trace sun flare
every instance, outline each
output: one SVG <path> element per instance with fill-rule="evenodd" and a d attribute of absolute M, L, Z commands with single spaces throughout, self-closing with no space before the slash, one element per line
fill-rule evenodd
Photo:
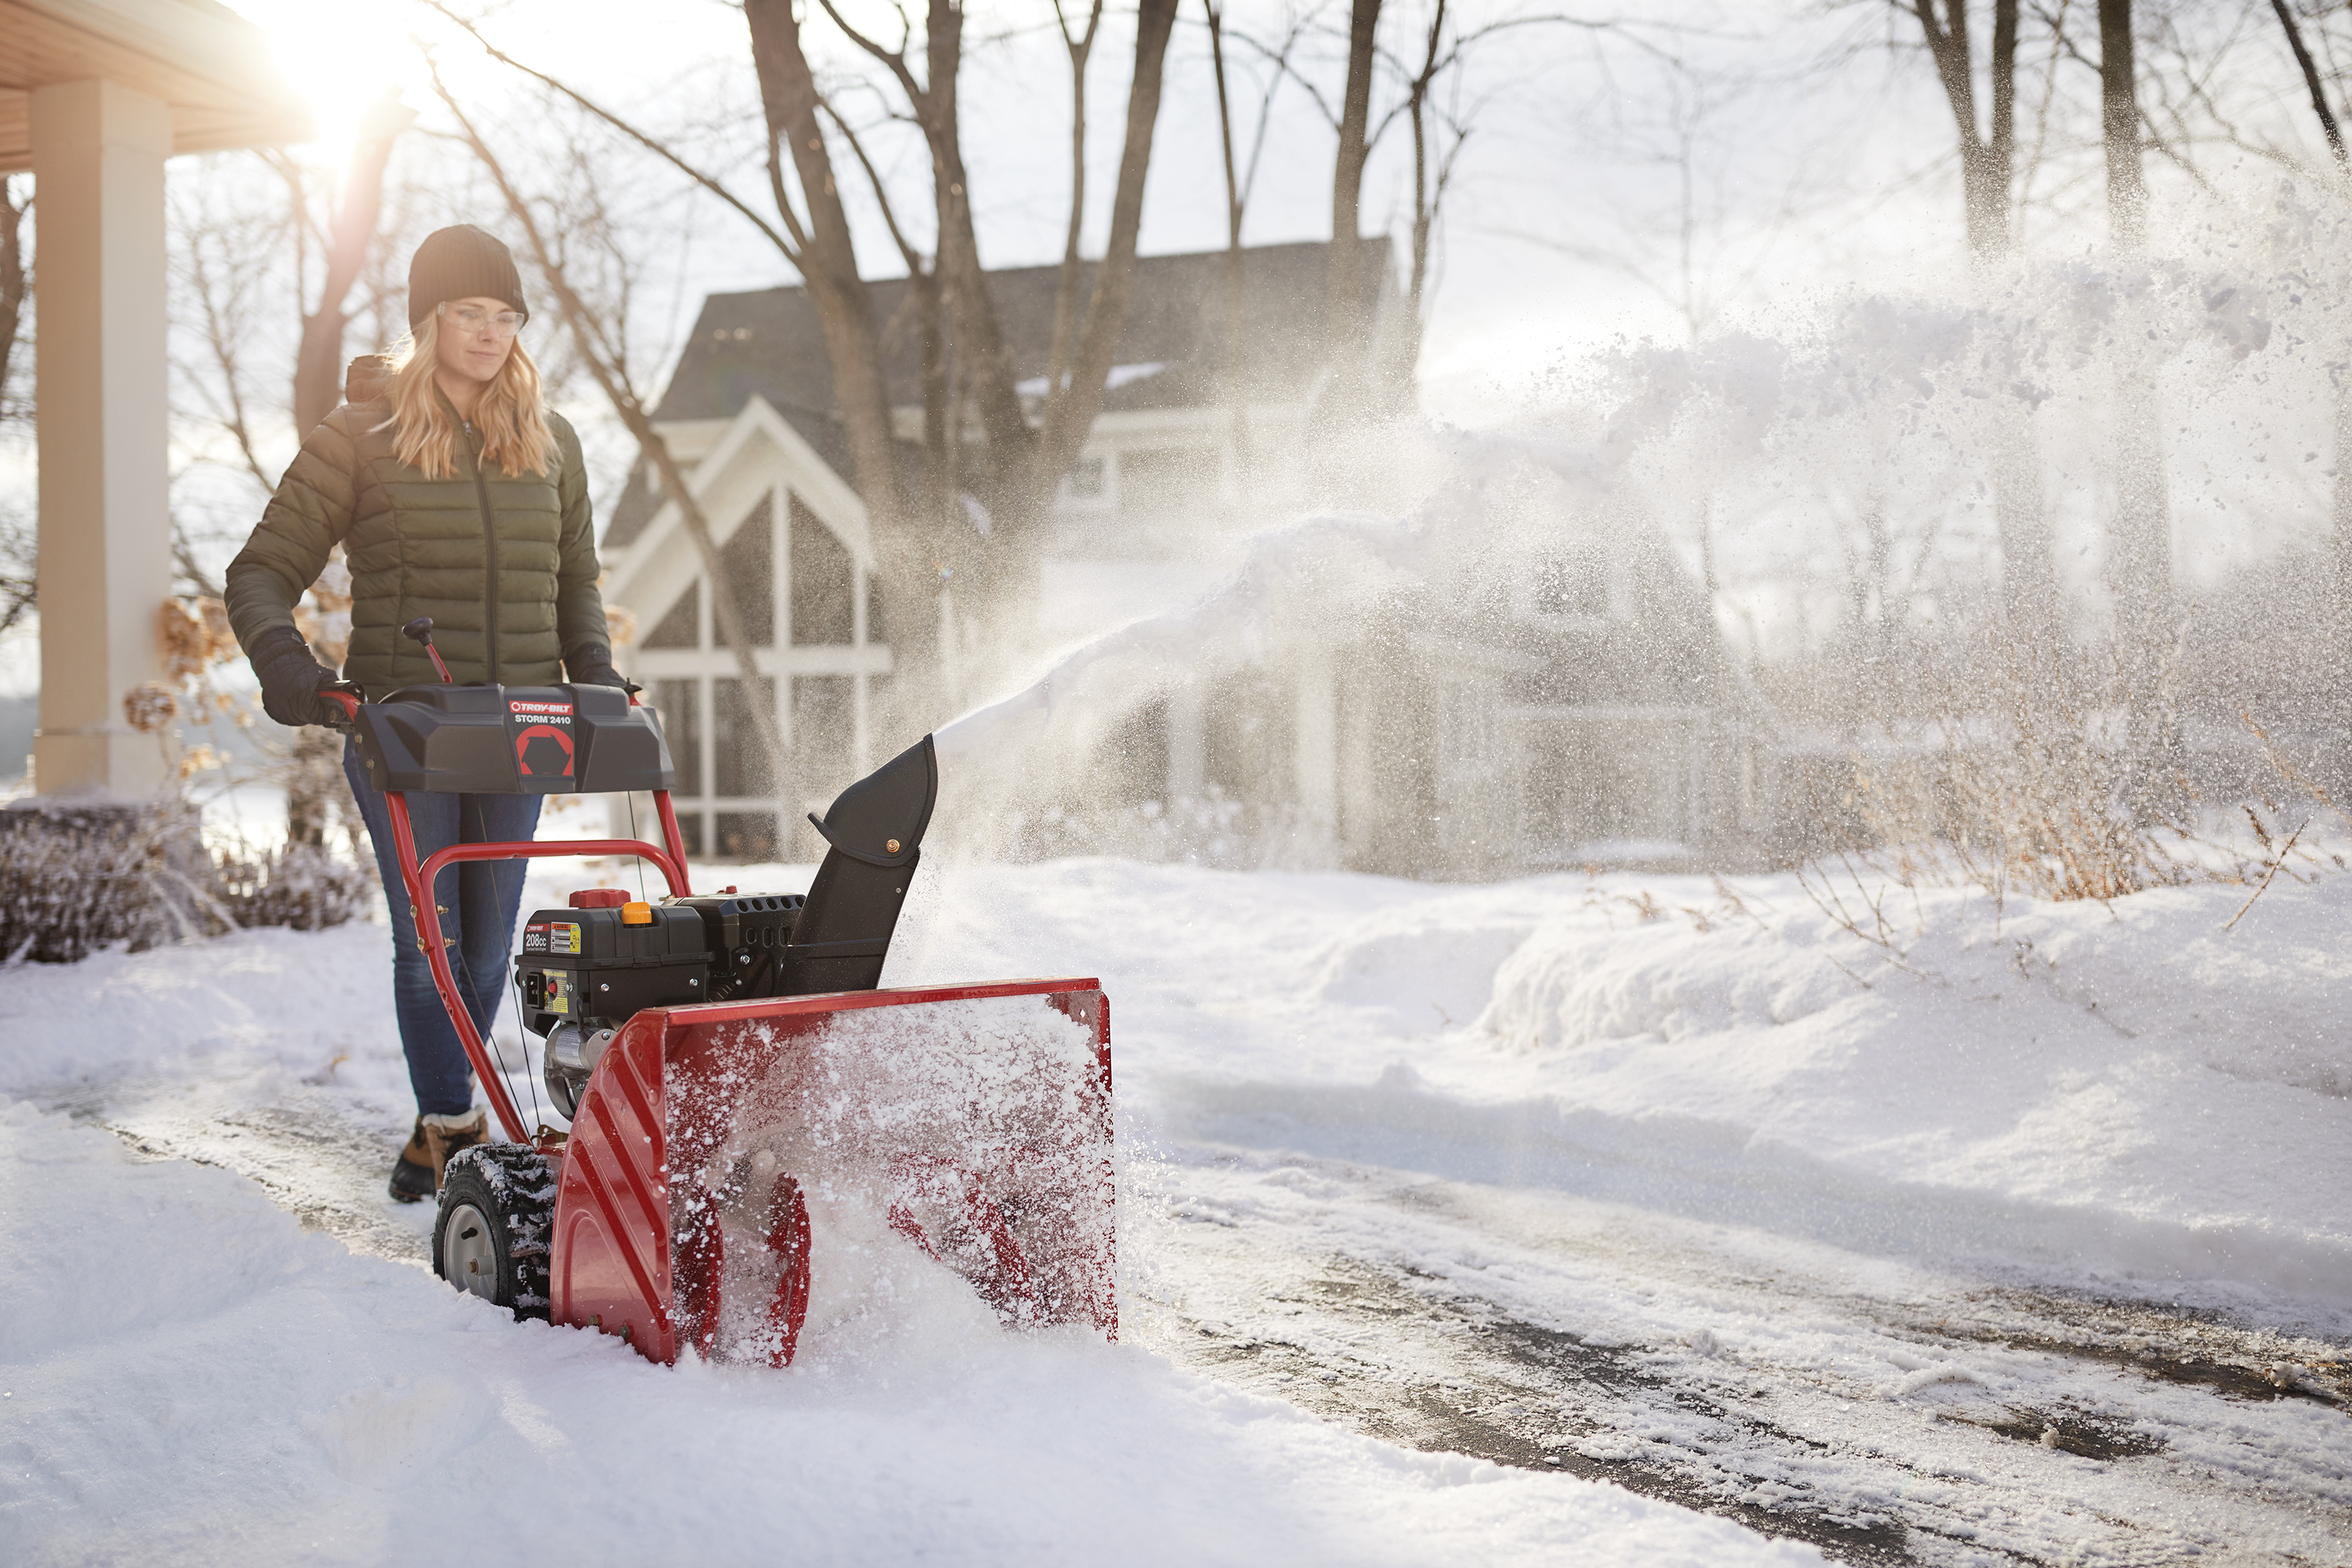
<path fill-rule="evenodd" d="M 284 79 L 310 105 L 318 132 L 307 149 L 324 162 L 341 164 L 389 89 L 413 89 L 423 71 L 407 33 L 407 7 L 396 0 L 233 0 L 232 6 L 266 33 Z"/>

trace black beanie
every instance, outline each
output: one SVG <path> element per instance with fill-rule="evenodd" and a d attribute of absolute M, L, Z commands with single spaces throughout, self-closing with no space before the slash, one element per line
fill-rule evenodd
<path fill-rule="evenodd" d="M 411 330 L 418 327 L 442 302 L 478 297 L 498 299 L 529 318 L 518 269 L 507 246 L 482 229 L 469 225 L 457 225 L 433 232 L 418 246 L 410 266 L 407 308 Z"/>

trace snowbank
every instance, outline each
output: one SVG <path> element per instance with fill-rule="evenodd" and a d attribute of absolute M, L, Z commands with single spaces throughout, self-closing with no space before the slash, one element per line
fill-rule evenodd
<path fill-rule="evenodd" d="M 1115 1001 L 1123 1103 L 1164 1136 L 1313 1153 L 1503 1184 L 1548 1187 L 1911 1258 L 1963 1262 L 2048 1283 L 2260 1310 L 2319 1327 L 2352 1324 L 2352 878 L 2275 883 L 2231 931 L 2242 888 L 2168 889 L 2106 905 L 1992 904 L 1972 890 L 1884 897 L 1885 942 L 1865 939 L 1817 907 L 1793 879 L 1550 878 L 1471 889 L 1360 877 L 1250 875 L 1082 862 L 948 877 L 924 905 L 899 973 L 1099 972 Z"/>
<path fill-rule="evenodd" d="M 2179 1299 L 2341 1333 L 2352 1314 L 2352 1047 L 2343 1027 L 2352 878 L 2274 885 L 2231 932 L 2240 889 L 2179 889 L 2103 906 L 1991 905 L 1958 892 L 1887 900 L 1884 944 L 1830 920 L 1792 880 L 1555 877 L 1482 888 L 1080 861 L 925 871 L 888 980 L 1098 974 L 1111 996 L 1124 1151 L 1120 1268 L 1139 1293 L 1168 1273 L 1155 1214 L 1268 1201 L 1313 1178 L 1282 1161 L 1317 1155 L 1480 1184 L 1500 1204 L 1597 1197 L 1663 1225 L 1739 1225 L 1745 1247 L 1919 1262 L 2123 1296 Z M 380 1560 L 454 1528 L 612 1559 L 655 1558 L 689 1540 L 703 1558 L 1208 1561 L 1721 1563 L 1816 1560 L 1718 1521 L 1568 1479 L 1427 1457 L 1354 1437 L 1123 1346 L 1002 1332 L 956 1290 L 908 1289 L 877 1331 L 815 1335 L 791 1373 L 651 1367 L 610 1341 L 506 1321 L 430 1278 L 418 1211 L 381 1206 L 391 1264 L 307 1232 L 243 1178 L 176 1162 L 140 1163 L 120 1141 L 18 1102 L 0 1113 L 0 1559 Z M 195 946 L 0 972 L 0 1093 L 68 1110 L 173 1096 L 233 1138 L 245 1114 L 334 1122 L 373 1173 L 408 1123 L 381 926 L 255 932 Z M 1521 1311 L 1539 1321 L 1551 1266 L 1529 1241 Z M 598 874 L 551 864 L 535 872 L 531 904 Z M 719 880 L 789 889 L 806 873 L 729 868 Z M 1199 1158 L 1203 1144 L 1250 1151 L 1222 1173 Z"/>

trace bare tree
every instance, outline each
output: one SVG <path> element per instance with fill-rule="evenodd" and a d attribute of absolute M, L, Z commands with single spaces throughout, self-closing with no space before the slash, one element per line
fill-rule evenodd
<path fill-rule="evenodd" d="M 343 351 L 352 313 L 346 308 L 378 236 L 386 169 L 398 137 L 415 118 L 393 89 L 371 107 L 353 146 L 327 233 L 321 281 L 316 305 L 304 314 L 293 384 L 293 411 L 297 435 L 306 436 L 341 402 L 344 377 Z M 309 205 L 299 169 L 287 164 L 298 207 Z"/>
<path fill-rule="evenodd" d="M 2340 363 L 2333 367 L 2335 474 L 2332 487 L 2329 542 L 2332 629 L 2327 709 L 2332 719 L 2329 765 L 2332 785 L 2352 799 L 2352 377 Z M 2338 120 L 2328 100 L 2321 73 L 2287 0 L 2272 1 L 2335 163 L 2341 195 L 2352 199 L 2352 163 Z"/>
<path fill-rule="evenodd" d="M 1968 0 L 1945 0 L 1940 20 L 1935 0 L 1910 0 L 1958 132 L 1968 239 L 1972 253 L 1983 259 L 2004 258 L 2011 248 L 2011 201 L 2015 149 L 2015 103 L 2020 22 L 2020 0 L 1994 0 L 1992 37 L 1988 73 L 1990 115 L 1979 126 Z"/>
<path fill-rule="evenodd" d="M 2138 759 L 2137 809 L 2155 812 L 2178 771 L 2181 736 L 2161 684 L 2174 636 L 2170 521 L 2154 365 L 2147 360 L 2145 331 L 2118 331 L 2118 355 L 2113 369 L 2116 392 L 2115 482 L 2115 586 L 2135 756 Z M 2132 0 L 2099 0 L 2101 120 L 2111 235 L 2118 260 L 2129 266 L 2144 258 L 2146 249 L 2147 190 L 2142 159 L 2142 123 L 2135 64 Z"/>
<path fill-rule="evenodd" d="M 1243 37 L 1270 66 L 1255 104 L 1250 150 L 1245 160 L 1238 157 L 1231 79 L 1224 48 L 1228 34 L 1223 5 L 1217 0 L 1203 0 L 1218 108 L 1227 235 L 1223 280 L 1225 338 L 1223 389 L 1230 410 L 1236 468 L 1245 478 L 1253 469 L 1247 419 L 1249 339 L 1244 317 L 1246 268 L 1243 243 L 1244 218 L 1271 128 L 1273 102 L 1289 68 L 1291 55 L 1305 32 L 1305 18 L 1295 14 L 1281 37 L 1273 46 Z"/>
<path fill-rule="evenodd" d="M 1369 357 L 1360 351 L 1357 323 L 1364 289 L 1364 248 L 1360 230 L 1362 181 L 1370 146 L 1370 107 L 1381 0 L 1350 0 L 1346 72 L 1338 119 L 1332 193 L 1331 246 L 1327 278 L 1325 310 L 1326 343 L 1332 368 L 1328 413 L 1350 413 L 1363 402 L 1368 392 Z"/>
<path fill-rule="evenodd" d="M 2021 0 L 1993 0 L 1991 41 L 1987 68 L 1989 111 L 1980 123 L 1969 0 L 1945 0 L 1940 16 L 1935 0 L 1909 0 L 1958 130 L 1966 234 L 1969 251 L 1979 270 L 2008 260 L 2015 247 L 2012 197 L 2015 180 L 2017 77 L 2021 26 Z M 2011 397 L 2002 397 L 1994 411 L 1991 435 L 1995 517 L 2000 545 L 2002 606 L 2013 633 L 2054 648 L 2056 642 L 2058 589 L 2042 492 L 2040 456 L 2028 411 Z"/>
<path fill-rule="evenodd" d="M 1048 388 L 1041 418 L 1034 428 L 1023 405 L 978 258 L 971 184 L 962 153 L 955 74 L 961 61 L 963 9 L 950 0 L 932 0 L 927 10 L 920 71 L 916 68 L 912 19 L 895 46 L 862 35 L 826 8 L 835 24 L 885 68 L 922 134 L 930 158 L 941 318 L 952 333 L 940 364 L 947 384 L 968 384 L 991 447 L 1001 547 L 1017 542 L 1074 461 L 1097 415 L 1131 294 L 1142 204 L 1176 0 L 1140 0 L 1127 129 L 1111 208 L 1110 240 L 1082 316 L 1074 304 L 1067 374 Z M 778 222 L 764 220 L 715 176 L 572 88 L 513 58 L 436 0 L 426 1 L 499 59 L 532 76 L 643 145 L 751 223 L 804 280 L 825 342 L 856 484 L 874 522 L 899 668 L 911 674 L 929 668 L 929 604 L 936 594 L 940 515 L 918 518 L 901 494 L 883 354 L 885 335 L 859 268 L 831 148 L 836 135 L 873 171 L 817 85 L 793 0 L 743 0 L 768 138 L 767 176 Z M 952 440 L 958 421 L 948 416 L 940 426 Z"/>
<path fill-rule="evenodd" d="M 2348 153 L 2339 121 L 2327 100 L 2318 66 L 2305 43 L 2293 11 L 2284 0 L 2273 0 L 2273 5 L 2302 76 L 2326 142 L 2340 169 L 2352 169 L 2352 153 Z"/>
<path fill-rule="evenodd" d="M 2147 191 L 2141 154 L 2141 121 L 2135 57 L 2132 0 L 2098 0 L 2097 11 L 2100 39 L 2101 122 L 2106 170 L 2106 195 L 2111 233 L 2118 252 L 2136 260 L 2146 249 Z"/>
<path fill-rule="evenodd" d="M 1071 191 L 1064 251 L 1056 288 L 1047 377 L 1048 392 L 1059 386 L 1067 373 L 1076 329 L 1076 311 L 1081 265 L 1080 244 L 1085 209 L 1087 110 L 1086 101 L 1087 67 L 1104 13 L 1103 0 L 1091 0 L 1083 31 L 1074 36 L 1061 0 L 1054 0 L 1057 26 L 1068 58 L 1073 85 L 1073 109 L 1071 125 Z M 1223 78 L 1219 81 L 1221 112 L 1223 108 Z M 1214 3 L 1211 3 L 1213 28 L 1215 25 Z"/>

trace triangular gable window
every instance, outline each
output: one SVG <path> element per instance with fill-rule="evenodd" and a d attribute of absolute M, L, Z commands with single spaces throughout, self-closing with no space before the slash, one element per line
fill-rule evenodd
<path fill-rule="evenodd" d="M 694 648 L 699 646 L 698 635 L 700 584 L 698 579 L 684 592 L 650 632 L 641 639 L 639 646 L 648 648 Z"/>

